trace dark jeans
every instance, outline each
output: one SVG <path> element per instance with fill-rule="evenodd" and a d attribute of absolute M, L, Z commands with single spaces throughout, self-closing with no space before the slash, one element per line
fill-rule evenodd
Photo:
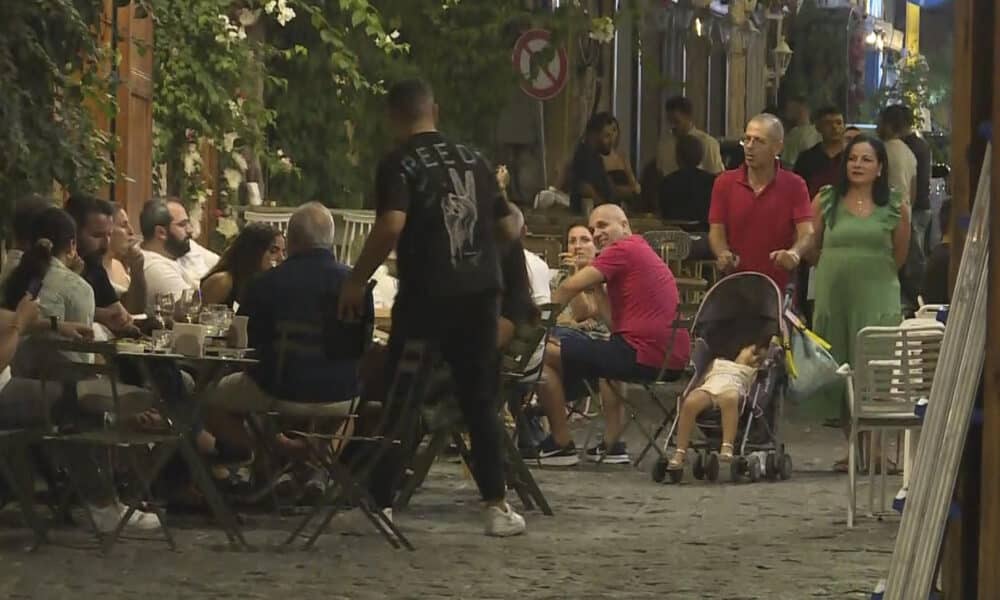
<path fill-rule="evenodd" d="M 567 399 L 578 397 L 584 380 L 602 378 L 614 381 L 637 382 L 651 382 L 656 380 L 660 373 L 660 369 L 640 364 L 636 360 L 636 351 L 622 336 L 615 334 L 608 340 L 597 340 L 586 337 L 573 336 L 561 338 L 562 377 Z M 665 379 L 671 381 L 678 379 L 682 372 L 670 370 L 663 375 Z"/>
<path fill-rule="evenodd" d="M 387 378 L 394 378 L 405 342 L 409 340 L 427 340 L 451 369 L 456 397 L 470 437 L 472 460 L 471 469 L 484 501 L 497 501 L 505 498 L 505 482 L 499 418 L 499 354 L 497 346 L 498 297 L 494 291 L 482 294 L 439 298 L 413 297 L 401 292 L 395 302 L 392 315 L 392 330 L 385 372 Z M 408 457 L 398 450 L 386 454 L 374 471 L 371 491 L 380 507 L 390 507 Z"/>

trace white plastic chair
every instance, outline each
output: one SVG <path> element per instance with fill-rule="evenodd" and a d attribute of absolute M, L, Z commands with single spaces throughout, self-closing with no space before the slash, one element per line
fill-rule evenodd
<path fill-rule="evenodd" d="M 352 249 L 357 239 L 365 240 L 370 233 L 373 227 L 375 219 L 374 211 L 345 211 L 341 213 L 344 222 L 344 229 L 338 253 L 338 259 L 343 263 L 349 266 L 353 266 L 356 257 L 352 256 Z"/>
<path fill-rule="evenodd" d="M 292 211 L 284 212 L 260 212 L 248 210 L 244 212 L 244 221 L 247 223 L 255 223 L 253 222 L 265 223 L 280 231 L 283 235 L 287 235 L 288 223 L 292 215 Z"/>
<path fill-rule="evenodd" d="M 913 413 L 916 403 L 930 395 L 931 385 L 940 354 L 944 328 L 939 322 L 915 325 L 904 325 L 897 327 L 865 327 L 858 333 L 855 344 L 855 366 L 845 365 L 837 372 L 846 377 L 851 426 L 848 457 L 848 503 L 847 526 L 853 528 L 856 509 L 856 470 L 857 442 L 860 432 L 883 432 L 880 445 L 881 467 L 881 511 L 886 512 L 887 464 L 884 432 L 895 430 L 919 430 L 922 420 Z M 873 463 L 869 469 L 869 516 L 875 515 L 875 469 Z M 908 477 L 907 470 L 912 460 L 910 444 L 906 443 L 904 462 L 904 482 Z M 869 457 L 873 455 L 875 435 L 871 435 Z"/>

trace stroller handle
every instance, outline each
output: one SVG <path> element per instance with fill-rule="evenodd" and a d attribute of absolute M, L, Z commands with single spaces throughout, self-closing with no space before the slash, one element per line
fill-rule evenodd
<path fill-rule="evenodd" d="M 795 297 L 796 289 L 796 284 L 793 282 L 789 282 L 785 287 L 784 291 L 783 300 L 783 307 L 787 308 L 793 305 L 793 301 Z"/>

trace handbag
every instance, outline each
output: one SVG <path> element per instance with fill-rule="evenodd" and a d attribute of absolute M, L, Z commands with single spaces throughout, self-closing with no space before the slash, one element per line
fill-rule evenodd
<path fill-rule="evenodd" d="M 785 343 L 786 353 L 786 364 L 789 380 L 788 392 L 791 399 L 798 402 L 806 401 L 818 392 L 828 387 L 842 378 L 837 372 L 839 365 L 829 351 L 831 345 L 809 329 L 795 316 L 786 314 L 787 320 L 790 326 Z"/>

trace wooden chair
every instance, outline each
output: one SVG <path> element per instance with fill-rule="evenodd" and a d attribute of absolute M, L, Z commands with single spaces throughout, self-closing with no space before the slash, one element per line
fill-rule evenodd
<path fill-rule="evenodd" d="M 539 382 L 544 361 L 544 349 L 541 361 L 534 370 L 529 370 L 530 363 L 540 347 L 544 348 L 548 334 L 562 308 L 554 304 L 540 306 L 541 318 L 537 325 L 518 325 L 513 338 L 503 353 L 501 366 L 502 384 L 501 397 L 504 402 L 498 408 L 498 420 L 503 421 L 499 413 L 505 404 L 516 421 L 520 415 L 524 398 L 529 397 Z M 408 475 L 397 497 L 396 508 L 407 508 L 412 496 L 426 478 L 434 462 L 451 440 L 457 445 L 466 465 L 470 464 L 470 455 L 464 441 L 454 398 L 446 399 L 444 410 L 449 417 L 442 418 L 440 423 L 429 423 L 430 439 L 426 448 L 415 456 Z M 514 441 L 505 431 L 503 436 L 508 485 L 513 488 L 527 510 L 533 510 L 536 503 L 545 515 L 552 516 L 552 510 L 526 465 Z"/>

